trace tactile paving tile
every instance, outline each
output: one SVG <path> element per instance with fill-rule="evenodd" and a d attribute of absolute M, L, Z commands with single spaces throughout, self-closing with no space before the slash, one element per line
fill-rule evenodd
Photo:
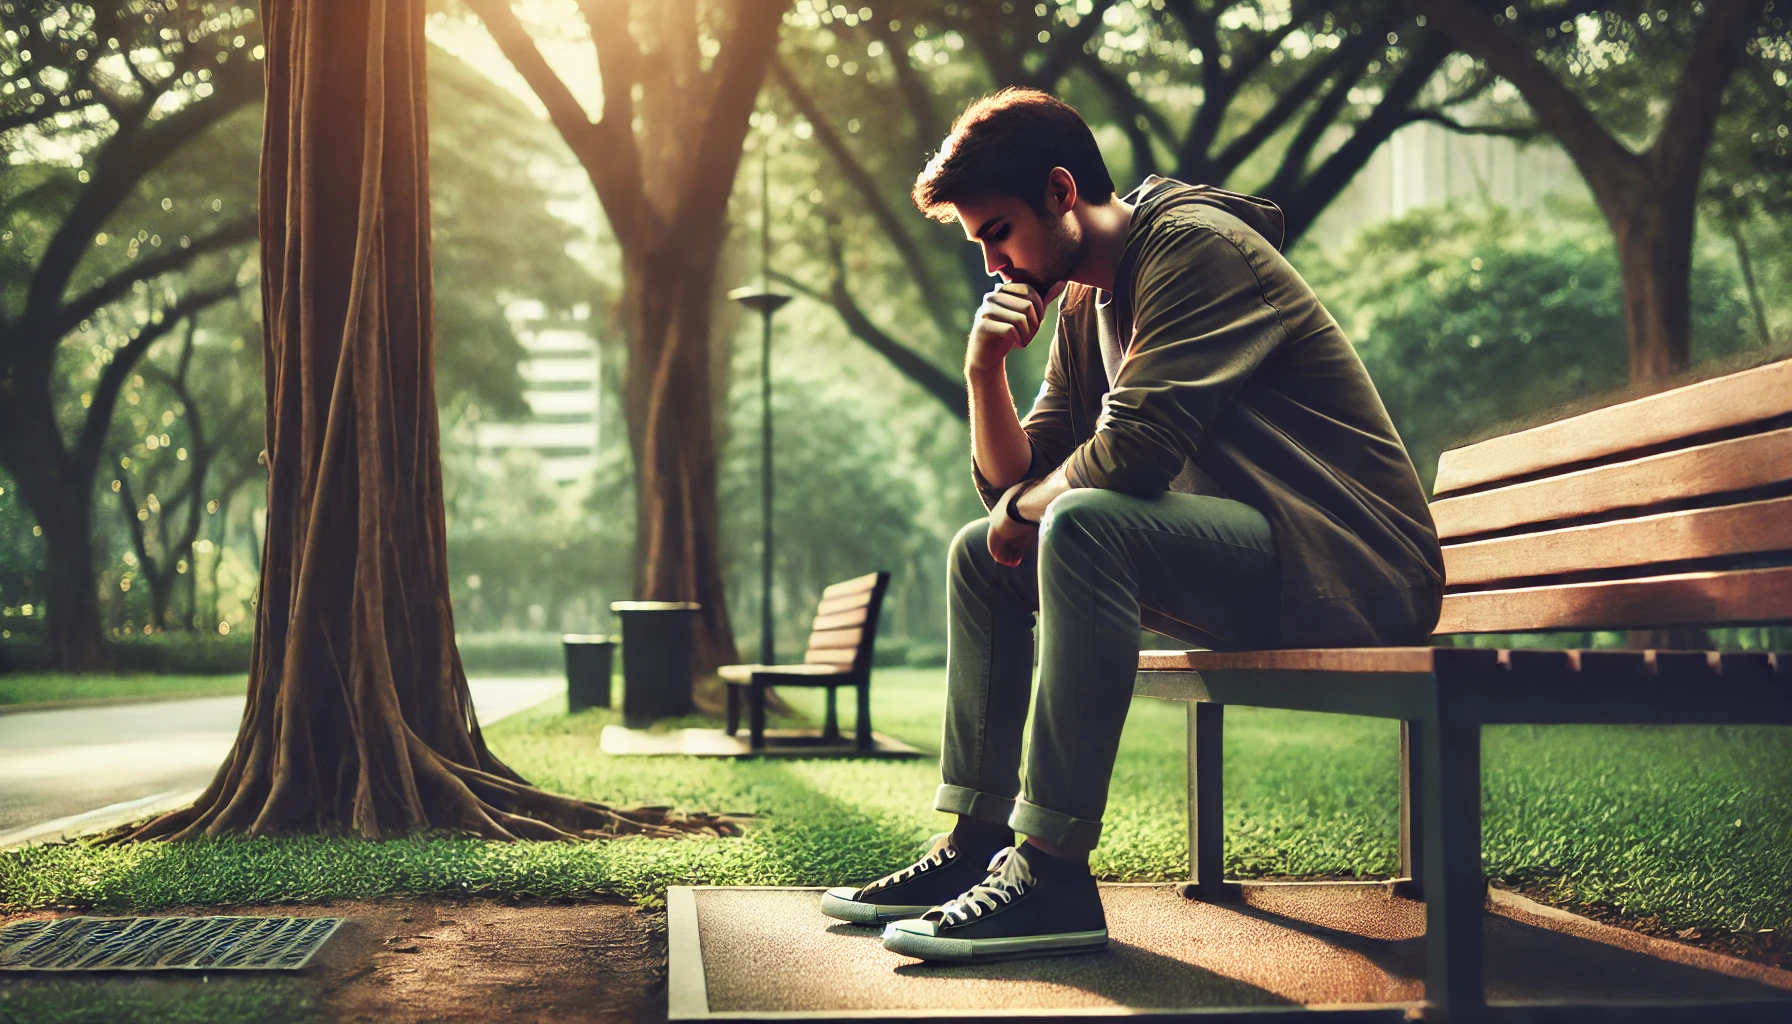
<path fill-rule="evenodd" d="M 302 968 L 343 921 L 339 918 L 245 917 L 167 917 L 107 918 L 83 917 L 19 922 L 0 930 L 0 970 L 20 971 L 175 970 L 288 970 Z"/>

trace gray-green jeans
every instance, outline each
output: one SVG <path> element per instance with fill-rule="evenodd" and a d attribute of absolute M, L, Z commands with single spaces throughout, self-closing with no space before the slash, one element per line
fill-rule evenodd
<path fill-rule="evenodd" d="M 1268 521 L 1246 504 L 1215 497 L 1167 492 L 1149 500 L 1101 489 L 1075 489 L 1054 500 L 1040 526 L 1038 551 L 1014 568 L 996 563 L 987 550 L 985 519 L 961 529 L 951 546 L 949 571 L 948 699 L 936 809 L 1010 826 L 1019 833 L 1072 849 L 1095 848 L 1140 651 L 1140 607 L 1149 607 L 1212 635 L 1216 649 L 1274 647 L 1280 634 L 1276 558 Z M 1038 694 L 1023 791 L 1020 777 L 1023 733 L 1031 694 L 1035 612 L 1041 636 Z"/>

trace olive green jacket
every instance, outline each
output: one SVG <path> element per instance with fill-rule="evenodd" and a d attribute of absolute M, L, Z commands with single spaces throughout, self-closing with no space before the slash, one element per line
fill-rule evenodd
<path fill-rule="evenodd" d="M 1115 314 L 1125 354 L 1111 392 L 1100 353 L 1095 288 L 1072 284 L 1064 293 L 1044 384 L 1023 425 L 1032 445 L 1031 479 L 1064 464 L 1071 486 L 1104 488 L 1147 497 L 1170 489 L 1215 492 L 1257 508 L 1272 523 L 1281 577 L 1282 647 L 1423 644 L 1438 619 L 1443 577 L 1441 550 L 1418 476 L 1357 353 L 1315 294 L 1278 250 L 1284 232 L 1281 212 L 1271 202 L 1207 187 L 1154 178 L 1136 207 L 1115 279 Z M 985 503 L 992 507 L 1001 495 L 972 467 Z"/>

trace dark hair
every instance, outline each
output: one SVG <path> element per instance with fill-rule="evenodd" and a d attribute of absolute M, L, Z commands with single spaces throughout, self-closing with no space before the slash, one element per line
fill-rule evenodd
<path fill-rule="evenodd" d="M 1096 204 L 1105 203 L 1116 191 L 1090 128 L 1073 107 L 1040 90 L 1013 86 L 975 101 L 957 118 L 939 150 L 918 175 L 911 194 L 916 207 L 928 217 L 948 223 L 955 219 L 950 205 L 1002 196 L 1019 197 L 1043 213 L 1043 195 L 1051 168 L 1064 167 L 1076 182 L 1078 193 Z"/>

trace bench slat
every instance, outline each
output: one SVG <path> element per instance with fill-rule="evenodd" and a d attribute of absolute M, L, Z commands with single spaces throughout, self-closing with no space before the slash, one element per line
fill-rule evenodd
<path fill-rule="evenodd" d="M 1686 437 L 1785 415 L 1790 410 L 1787 396 L 1792 395 L 1792 359 L 1709 380 L 1445 452 L 1441 457 L 1433 493 L 1440 496 L 1470 487 L 1671 442 Z"/>
<path fill-rule="evenodd" d="M 863 627 L 854 627 L 834 630 L 817 631 L 811 634 L 807 646 L 809 650 L 845 648 L 843 649 L 856 649 L 862 641 L 864 632 Z"/>
<path fill-rule="evenodd" d="M 1738 571 L 1685 573 L 1639 579 L 1521 588 L 1446 595 L 1436 634 L 1501 633 L 1559 629 L 1622 629 L 1792 620 L 1792 566 Z"/>
<path fill-rule="evenodd" d="M 829 664 L 849 666 L 856 660 L 857 650 L 850 649 L 812 649 L 806 652 L 804 659 L 804 664 Z"/>
<path fill-rule="evenodd" d="M 825 588 L 822 594 L 823 600 L 851 594 L 868 593 L 875 588 L 880 574 L 872 573 L 863 576 L 833 584 Z"/>
<path fill-rule="evenodd" d="M 869 608 L 861 607 L 828 615 L 817 616 L 812 625 L 812 630 L 816 632 L 832 630 L 862 625 L 866 622 Z"/>
<path fill-rule="evenodd" d="M 1733 439 L 1459 497 L 1440 499 L 1430 505 L 1440 538 L 1446 539 L 1565 519 L 1762 486 L 1792 479 L 1792 427 L 1746 437 Z"/>
<path fill-rule="evenodd" d="M 1480 584 L 1526 576 L 1538 576 L 1739 554 L 1792 550 L 1792 496 L 1720 507 L 1654 515 L 1628 520 L 1445 546 L 1443 550 L 1447 581 L 1453 585 Z"/>
<path fill-rule="evenodd" d="M 717 672 L 725 682 L 738 685 L 749 684 L 755 674 L 770 676 L 801 677 L 821 679 L 848 674 L 851 666 L 827 664 L 793 664 L 775 665 L 743 664 L 723 666 Z"/>
<path fill-rule="evenodd" d="M 1236 652 L 1197 651 L 1140 651 L 1138 671 L 1185 671 L 1208 672 L 1236 670 L 1278 670 L 1356 672 L 1426 673 L 1433 671 L 1438 649 L 1430 647 L 1389 647 L 1385 648 L 1307 649 Z M 1493 656 L 1490 651 L 1486 659 L 1491 661 Z"/>
<path fill-rule="evenodd" d="M 818 606 L 816 611 L 817 617 L 868 606 L 873 595 L 871 590 L 823 600 Z"/>

